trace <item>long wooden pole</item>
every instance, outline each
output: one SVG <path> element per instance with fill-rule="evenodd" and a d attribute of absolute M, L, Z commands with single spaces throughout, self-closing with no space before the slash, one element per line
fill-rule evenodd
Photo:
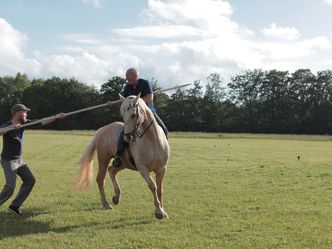
<path fill-rule="evenodd" d="M 21 125 L 21 127 L 27 127 L 39 124 L 43 124 L 44 125 L 52 122 L 60 118 L 65 118 L 76 114 L 97 109 L 104 107 L 110 107 L 117 104 L 121 103 L 121 100 L 117 100 L 115 101 L 110 101 L 106 103 L 93 106 L 66 113 L 62 115 L 59 114 L 44 118 L 31 122 Z M 160 93 L 185 87 L 192 85 L 190 84 L 182 84 L 184 85 L 179 85 L 169 88 L 159 90 L 152 92 L 155 94 L 160 94 Z M 16 129 L 12 126 L 9 126 L 4 128 L 0 129 L 0 133 L 5 133 Z"/>

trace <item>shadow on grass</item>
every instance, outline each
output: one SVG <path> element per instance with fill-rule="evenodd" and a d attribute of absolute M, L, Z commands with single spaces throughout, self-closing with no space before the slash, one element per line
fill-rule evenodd
<path fill-rule="evenodd" d="M 12 237 L 28 235 L 37 234 L 41 234 L 50 232 L 57 233 L 64 233 L 78 229 L 84 228 L 103 229 L 114 229 L 114 230 L 127 228 L 144 225 L 152 223 L 156 221 L 155 219 L 145 217 L 129 218 L 120 218 L 106 221 L 98 222 L 88 222 L 84 224 L 63 226 L 61 227 L 52 227 L 53 220 L 43 221 L 38 221 L 33 219 L 33 218 L 43 214 L 47 214 L 47 212 L 39 211 L 31 211 L 27 210 L 22 216 L 16 216 L 6 211 L 0 211 L 0 240 L 5 238 Z"/>
<path fill-rule="evenodd" d="M 27 211 L 21 216 L 16 216 L 12 214 L 7 211 L 0 211 L 0 240 L 9 237 L 13 237 L 33 234 L 53 232 L 65 232 L 71 229 L 70 227 L 66 228 L 57 228 L 55 229 L 51 227 L 53 221 L 38 221 L 31 219 L 44 213 L 39 211 L 37 212 Z"/>

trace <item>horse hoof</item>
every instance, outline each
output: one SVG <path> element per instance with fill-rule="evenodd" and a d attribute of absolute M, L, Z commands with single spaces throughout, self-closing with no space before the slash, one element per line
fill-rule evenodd
<path fill-rule="evenodd" d="M 160 212 L 157 211 L 156 210 L 155 215 L 156 218 L 162 220 L 160 219 L 168 218 L 168 217 L 167 213 L 163 211 L 162 212 L 158 211 Z"/>
<path fill-rule="evenodd" d="M 117 205 L 119 203 L 120 199 L 118 196 L 113 196 L 112 201 L 114 205 Z"/>
<path fill-rule="evenodd" d="M 111 205 L 107 204 L 106 204 L 104 205 L 103 205 L 105 210 L 109 210 L 113 209 Z"/>

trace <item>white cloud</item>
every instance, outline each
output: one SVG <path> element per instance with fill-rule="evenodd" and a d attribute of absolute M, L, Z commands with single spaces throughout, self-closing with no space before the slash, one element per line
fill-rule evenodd
<path fill-rule="evenodd" d="M 324 0 L 326 3 L 332 5 L 332 0 Z"/>
<path fill-rule="evenodd" d="M 26 35 L 20 32 L 15 30 L 5 19 L 0 18 L 0 34 L 1 38 L 0 43 L 0 52 L 2 55 L 9 54 L 17 56 L 21 56 L 22 54 L 22 50 L 23 46 L 26 42 L 28 39 Z"/>
<path fill-rule="evenodd" d="M 264 35 L 268 38 L 280 39 L 289 40 L 294 40 L 298 39 L 300 35 L 296 28 L 292 27 L 283 27 L 279 26 L 274 23 L 273 23 L 268 27 L 263 29 L 262 31 Z"/>
<path fill-rule="evenodd" d="M 102 46 L 97 37 L 89 39 L 88 35 L 69 35 L 64 38 L 76 42 L 81 46 L 73 45 L 68 45 L 61 48 L 58 54 L 46 55 L 39 51 L 32 52 L 31 56 L 27 56 L 25 49 L 26 44 L 29 40 L 27 35 L 17 30 L 5 20 L 0 17 L 0 76 L 7 75 L 15 75 L 17 72 L 26 73 L 31 77 L 49 77 L 55 75 L 68 78 L 73 77 L 83 82 L 91 84 L 99 85 L 112 75 L 122 75 L 125 68 L 131 65 L 135 66 L 139 66 L 139 59 L 135 56 L 124 51 L 120 52 L 120 48 L 106 45 Z M 90 49 L 83 46 L 90 45 Z"/>
<path fill-rule="evenodd" d="M 265 38 L 261 40 L 254 32 L 239 24 L 232 19 L 233 10 L 228 1 L 216 0 L 185 0 L 181 1 L 169 0 L 149 0 L 148 9 L 142 11 L 141 16 L 147 25 L 130 28 L 114 30 L 119 36 L 136 39 L 135 45 L 128 46 L 132 52 L 140 54 L 140 58 L 148 57 L 154 64 L 147 66 L 148 61 L 143 59 L 145 67 L 152 72 L 160 74 L 155 76 L 162 82 L 173 81 L 170 74 L 162 74 L 162 68 L 176 74 L 174 77 L 183 81 L 203 78 L 208 74 L 214 72 L 230 75 L 244 69 L 253 68 L 260 68 L 267 69 L 282 65 L 284 67 L 296 65 L 303 66 L 297 61 L 302 60 L 321 52 L 329 50 L 331 46 L 330 41 L 325 36 L 302 39 L 298 30 L 294 27 L 284 27 L 273 23 L 268 27 L 262 30 Z"/>
<path fill-rule="evenodd" d="M 149 0 L 148 3 L 149 8 L 142 11 L 141 16 L 145 17 L 146 21 L 150 22 L 154 22 L 156 21 L 166 23 L 170 22 L 177 24 L 195 24 L 198 26 L 210 27 L 214 27 L 218 25 L 217 21 L 226 16 L 230 16 L 233 12 L 232 8 L 228 1 L 218 0 L 217 1 L 213 0 L 204 1 L 200 0 L 184 0 L 180 1 L 174 0 Z"/>
<path fill-rule="evenodd" d="M 89 4 L 96 8 L 101 8 L 104 3 L 104 0 L 82 0 L 84 3 Z"/>
<path fill-rule="evenodd" d="M 141 26 L 132 28 L 116 29 L 113 30 L 115 33 L 123 37 L 128 37 L 145 38 L 143 39 L 150 38 L 164 39 L 175 38 L 181 38 L 188 37 L 197 38 L 202 37 L 208 35 L 205 31 L 193 27 L 181 25 L 153 25 L 151 26 Z"/>
<path fill-rule="evenodd" d="M 49 59 L 43 61 L 46 65 L 45 72 L 50 75 L 56 75 L 60 77 L 73 77 L 83 82 L 90 84 L 99 85 L 105 82 L 107 78 L 116 75 L 123 75 L 124 66 L 128 65 L 131 63 L 135 66 L 137 66 L 137 58 L 131 55 L 123 53 L 118 55 L 117 57 L 103 58 L 100 56 L 87 52 L 84 52 L 73 55 L 63 54 L 56 55 L 52 55 Z"/>
<path fill-rule="evenodd" d="M 265 59 L 270 59 L 271 61 L 282 60 L 284 61 L 293 59 L 302 58 L 308 56 L 313 55 L 319 51 L 327 50 L 331 48 L 331 45 L 329 41 L 326 37 L 317 37 L 315 38 L 309 39 L 288 43 L 290 42 L 264 42 L 259 44 L 260 49 L 265 52 L 262 52 L 266 55 Z"/>
<path fill-rule="evenodd" d="M 62 38 L 69 41 L 74 41 L 77 43 L 84 45 L 101 45 L 105 44 L 105 41 L 93 35 L 87 34 L 68 34 L 62 37 Z"/>
<path fill-rule="evenodd" d="M 34 53 L 28 58 L 23 50 L 28 40 L 26 35 L 16 30 L 5 21 L 5 25 L 0 22 L 0 45 L 7 44 L 0 47 L 0 56 L 6 53 L 1 50 L 14 52 L 7 55 L 7 59 L 0 61 L 1 70 L 5 72 L 15 72 L 24 70 L 28 73 L 42 77 L 57 75 L 61 77 L 74 77 L 81 81 L 98 85 L 115 75 L 123 75 L 126 69 L 133 66 L 139 68 L 143 77 L 156 77 L 162 86 L 184 83 L 199 79 L 203 79 L 211 73 L 221 73 L 223 77 L 228 78 L 241 70 L 258 68 L 269 69 L 293 70 L 302 67 L 318 70 L 330 65 L 331 45 L 330 41 L 326 36 L 308 37 L 303 37 L 295 27 L 282 26 L 273 23 L 257 33 L 233 20 L 233 10 L 228 1 L 220 0 L 149 0 L 147 9 L 143 10 L 140 15 L 142 22 L 137 26 L 122 28 L 118 28 L 102 34 L 75 33 L 66 35 L 61 37 L 62 44 L 57 48 L 57 52 L 47 56 L 41 52 Z M 10 65 L 15 67 L 10 70 L 2 65 Z M 263 32 L 264 36 L 260 36 L 259 32 Z M 11 31 L 5 31 L 4 26 Z"/>
<path fill-rule="evenodd" d="M 261 56 L 249 48 L 252 44 L 246 39 L 255 33 L 231 20 L 233 10 L 228 2 L 219 0 L 217 1 L 209 0 L 205 1 L 197 0 L 184 0 L 180 2 L 173 0 L 164 1 L 154 0 L 150 0 L 148 9 L 142 11 L 141 16 L 147 25 L 125 29 L 118 29 L 114 31 L 122 37 L 130 37 L 136 39 L 135 51 L 145 52 L 145 56 L 151 60 L 152 65 L 147 66 L 151 72 L 159 74 L 154 76 L 161 80 L 159 82 L 189 81 L 201 78 L 213 72 L 229 73 L 228 70 L 234 71 L 243 65 L 247 65 L 253 63 L 257 64 Z M 162 70 L 177 72 L 173 77 L 177 79 L 170 79 L 170 73 L 161 74 Z M 149 37 L 147 44 L 141 44 L 142 41 L 146 41 Z M 143 59 L 144 65 L 150 61 Z M 152 50 L 155 56 L 150 55 Z M 152 69 L 157 66 L 159 69 Z"/>
<path fill-rule="evenodd" d="M 18 72 L 28 72 L 33 75 L 37 75 L 40 70 L 40 63 L 36 60 L 31 58 L 27 58 L 24 53 L 24 47 L 28 40 L 27 35 L 16 30 L 4 19 L 0 17 L 0 75 L 9 74 L 7 75 L 15 74 Z"/>

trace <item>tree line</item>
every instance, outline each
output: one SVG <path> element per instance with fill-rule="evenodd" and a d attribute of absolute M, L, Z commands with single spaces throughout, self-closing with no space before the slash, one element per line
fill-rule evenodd
<path fill-rule="evenodd" d="M 332 71 L 327 70 L 314 73 L 308 69 L 300 69 L 292 73 L 285 71 L 271 70 L 267 71 L 259 70 L 249 70 L 235 75 L 227 82 L 218 74 L 212 74 L 205 79 L 193 82 L 193 86 L 188 89 L 181 89 L 170 95 L 164 93 L 155 96 L 155 101 L 159 115 L 164 121 L 170 131 L 236 132 L 261 133 L 314 134 L 332 134 Z M 16 103 L 23 103 L 32 109 L 30 118 L 41 118 L 60 112 L 67 112 L 103 103 L 109 100 L 118 99 L 118 94 L 126 83 L 124 78 L 117 76 L 111 78 L 98 89 L 80 82 L 75 79 L 65 79 L 54 77 L 47 79 L 29 79 L 27 75 L 18 73 L 15 77 L 6 76 L 0 78 L 0 118 L 1 124 L 10 118 L 10 107 Z M 80 114 L 52 124 L 45 128 L 62 130 L 81 129 L 97 129 L 111 122 L 121 120 L 118 108 L 113 107 Z M 157 81 L 152 79 L 153 89 L 156 90 L 160 88 Z"/>

